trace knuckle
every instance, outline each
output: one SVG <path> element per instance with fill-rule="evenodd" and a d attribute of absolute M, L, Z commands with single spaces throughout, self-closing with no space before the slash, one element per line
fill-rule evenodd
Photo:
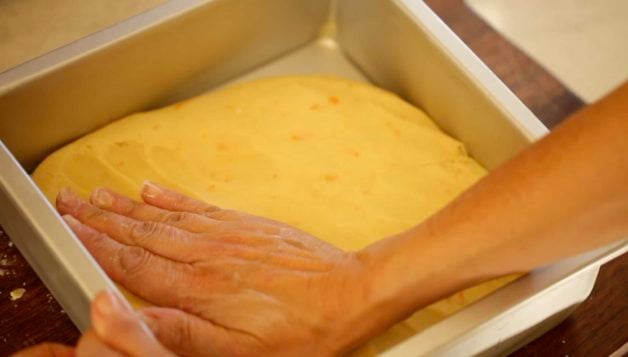
<path fill-rule="evenodd" d="M 125 280 L 131 280 L 135 278 L 143 276 L 147 272 L 150 265 L 151 258 L 151 254 L 143 248 L 135 246 L 125 246 L 118 251 L 118 258 L 117 260 L 121 273 Z"/>
<path fill-rule="evenodd" d="M 89 239 L 90 239 L 95 243 L 100 245 L 107 244 L 110 240 L 111 238 L 106 234 L 101 232 L 95 231 L 94 232 L 90 232 L 90 236 Z"/>
<path fill-rule="evenodd" d="M 190 218 L 188 214 L 184 212 L 170 212 L 165 215 L 163 219 L 163 222 L 172 224 L 181 223 L 187 220 Z"/>
<path fill-rule="evenodd" d="M 175 328 L 173 332 L 174 336 L 173 337 L 176 346 L 189 346 L 193 344 L 194 340 L 194 335 L 193 331 L 192 324 L 189 318 L 181 318 Z"/>
<path fill-rule="evenodd" d="M 106 213 L 103 211 L 87 205 L 84 205 L 81 210 L 80 214 L 84 220 L 88 222 L 99 221 L 103 220 L 106 216 L 105 217 Z"/>
<path fill-rule="evenodd" d="M 141 209 L 141 205 L 129 199 L 128 200 L 124 200 L 122 211 L 125 212 L 122 214 L 133 216 L 139 214 Z"/>
<path fill-rule="evenodd" d="M 161 233 L 163 228 L 161 224 L 157 222 L 149 221 L 145 221 L 143 222 L 138 222 L 133 224 L 130 231 L 131 238 L 133 242 L 139 243 L 143 241 Z"/>

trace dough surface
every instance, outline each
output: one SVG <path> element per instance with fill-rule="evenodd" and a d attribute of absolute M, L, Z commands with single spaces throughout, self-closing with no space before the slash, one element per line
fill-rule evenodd
<path fill-rule="evenodd" d="M 359 249 L 377 240 L 408 229 L 425 219 L 454 198 L 486 173 L 485 169 L 467 155 L 462 144 L 446 135 L 420 110 L 391 93 L 365 83 L 324 76 L 295 76 L 265 79 L 231 86 L 157 110 L 135 114 L 114 122 L 58 150 L 41 163 L 32 176 L 51 202 L 62 187 L 69 186 L 84 196 L 97 187 L 105 186 L 138 199 L 138 190 L 144 180 L 149 179 L 218 206 L 241 210 L 286 222 L 345 249 Z M 380 351 L 421 330 L 511 280 L 507 277 L 478 286 L 428 307 L 366 346 L 361 352 Z"/>

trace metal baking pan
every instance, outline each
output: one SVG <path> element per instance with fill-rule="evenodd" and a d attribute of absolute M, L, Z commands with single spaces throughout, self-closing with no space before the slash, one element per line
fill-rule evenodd
<path fill-rule="evenodd" d="M 72 234 L 27 174 L 41 159 L 60 146 L 111 121 L 134 112 L 160 107 L 230 82 L 278 74 L 322 73 L 369 81 L 393 91 L 426 111 L 445 131 L 464 142 L 472 156 L 490 170 L 547 132 L 546 128 L 420 0 L 182 0 L 170 2 L 0 74 L 0 164 L 0 220 L 10 237 L 79 328 L 89 327 L 88 301 L 101 289 L 115 287 Z M 625 242 L 579 256 L 536 271 L 499 290 L 385 352 L 389 356 L 504 354 L 547 330 L 567 316 L 591 292 L 600 264 L 628 250 Z"/>

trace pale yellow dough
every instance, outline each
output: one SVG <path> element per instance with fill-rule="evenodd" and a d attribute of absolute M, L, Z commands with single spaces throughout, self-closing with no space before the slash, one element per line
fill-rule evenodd
<path fill-rule="evenodd" d="M 40 164 L 32 176 L 52 202 L 61 187 L 68 186 L 85 196 L 96 187 L 105 186 L 136 198 L 142 181 L 149 179 L 217 205 L 265 216 L 291 224 L 345 249 L 358 249 L 380 239 L 410 228 L 431 215 L 484 175 L 485 169 L 467 155 L 462 144 L 446 135 L 420 110 L 391 93 L 368 84 L 331 77 L 313 76 L 297 76 L 266 79 L 235 85 L 158 110 L 130 115 L 88 135 L 58 150 Z M 510 277 L 488 283 L 452 297 L 423 310 L 364 348 L 363 352 L 382 350 L 421 330 L 509 281 Z"/>

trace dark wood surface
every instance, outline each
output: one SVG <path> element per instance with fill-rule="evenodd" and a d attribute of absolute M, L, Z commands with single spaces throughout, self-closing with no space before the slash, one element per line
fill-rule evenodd
<path fill-rule="evenodd" d="M 583 106 L 582 102 L 542 68 L 504 39 L 467 8 L 461 0 L 427 0 L 428 4 L 547 126 L 552 127 L 569 115 Z M 513 356 L 607 356 L 628 342 L 628 255 L 624 255 L 602 267 L 594 290 L 589 298 L 563 323 L 513 354 Z M 78 331 L 0 228 L 0 356 L 5 356 L 22 348 L 44 341 L 52 341 L 73 344 L 79 336 Z M 18 288 L 27 289 L 22 298 L 12 301 L 9 293 Z"/>
<path fill-rule="evenodd" d="M 70 344 L 74 344 L 79 336 L 79 332 L 28 264 L 0 227 L 0 356 L 6 356 L 22 348 L 46 341 L 52 341 Z M 26 290 L 23 296 L 16 300 L 11 300 L 11 292 L 21 288 Z"/>
<path fill-rule="evenodd" d="M 557 80 L 539 65 L 501 36 L 466 6 L 462 0 L 425 0 L 432 9 L 491 69 L 532 111 L 547 126 L 551 128 L 570 114 L 584 106 L 583 102 L 568 90 Z"/>

